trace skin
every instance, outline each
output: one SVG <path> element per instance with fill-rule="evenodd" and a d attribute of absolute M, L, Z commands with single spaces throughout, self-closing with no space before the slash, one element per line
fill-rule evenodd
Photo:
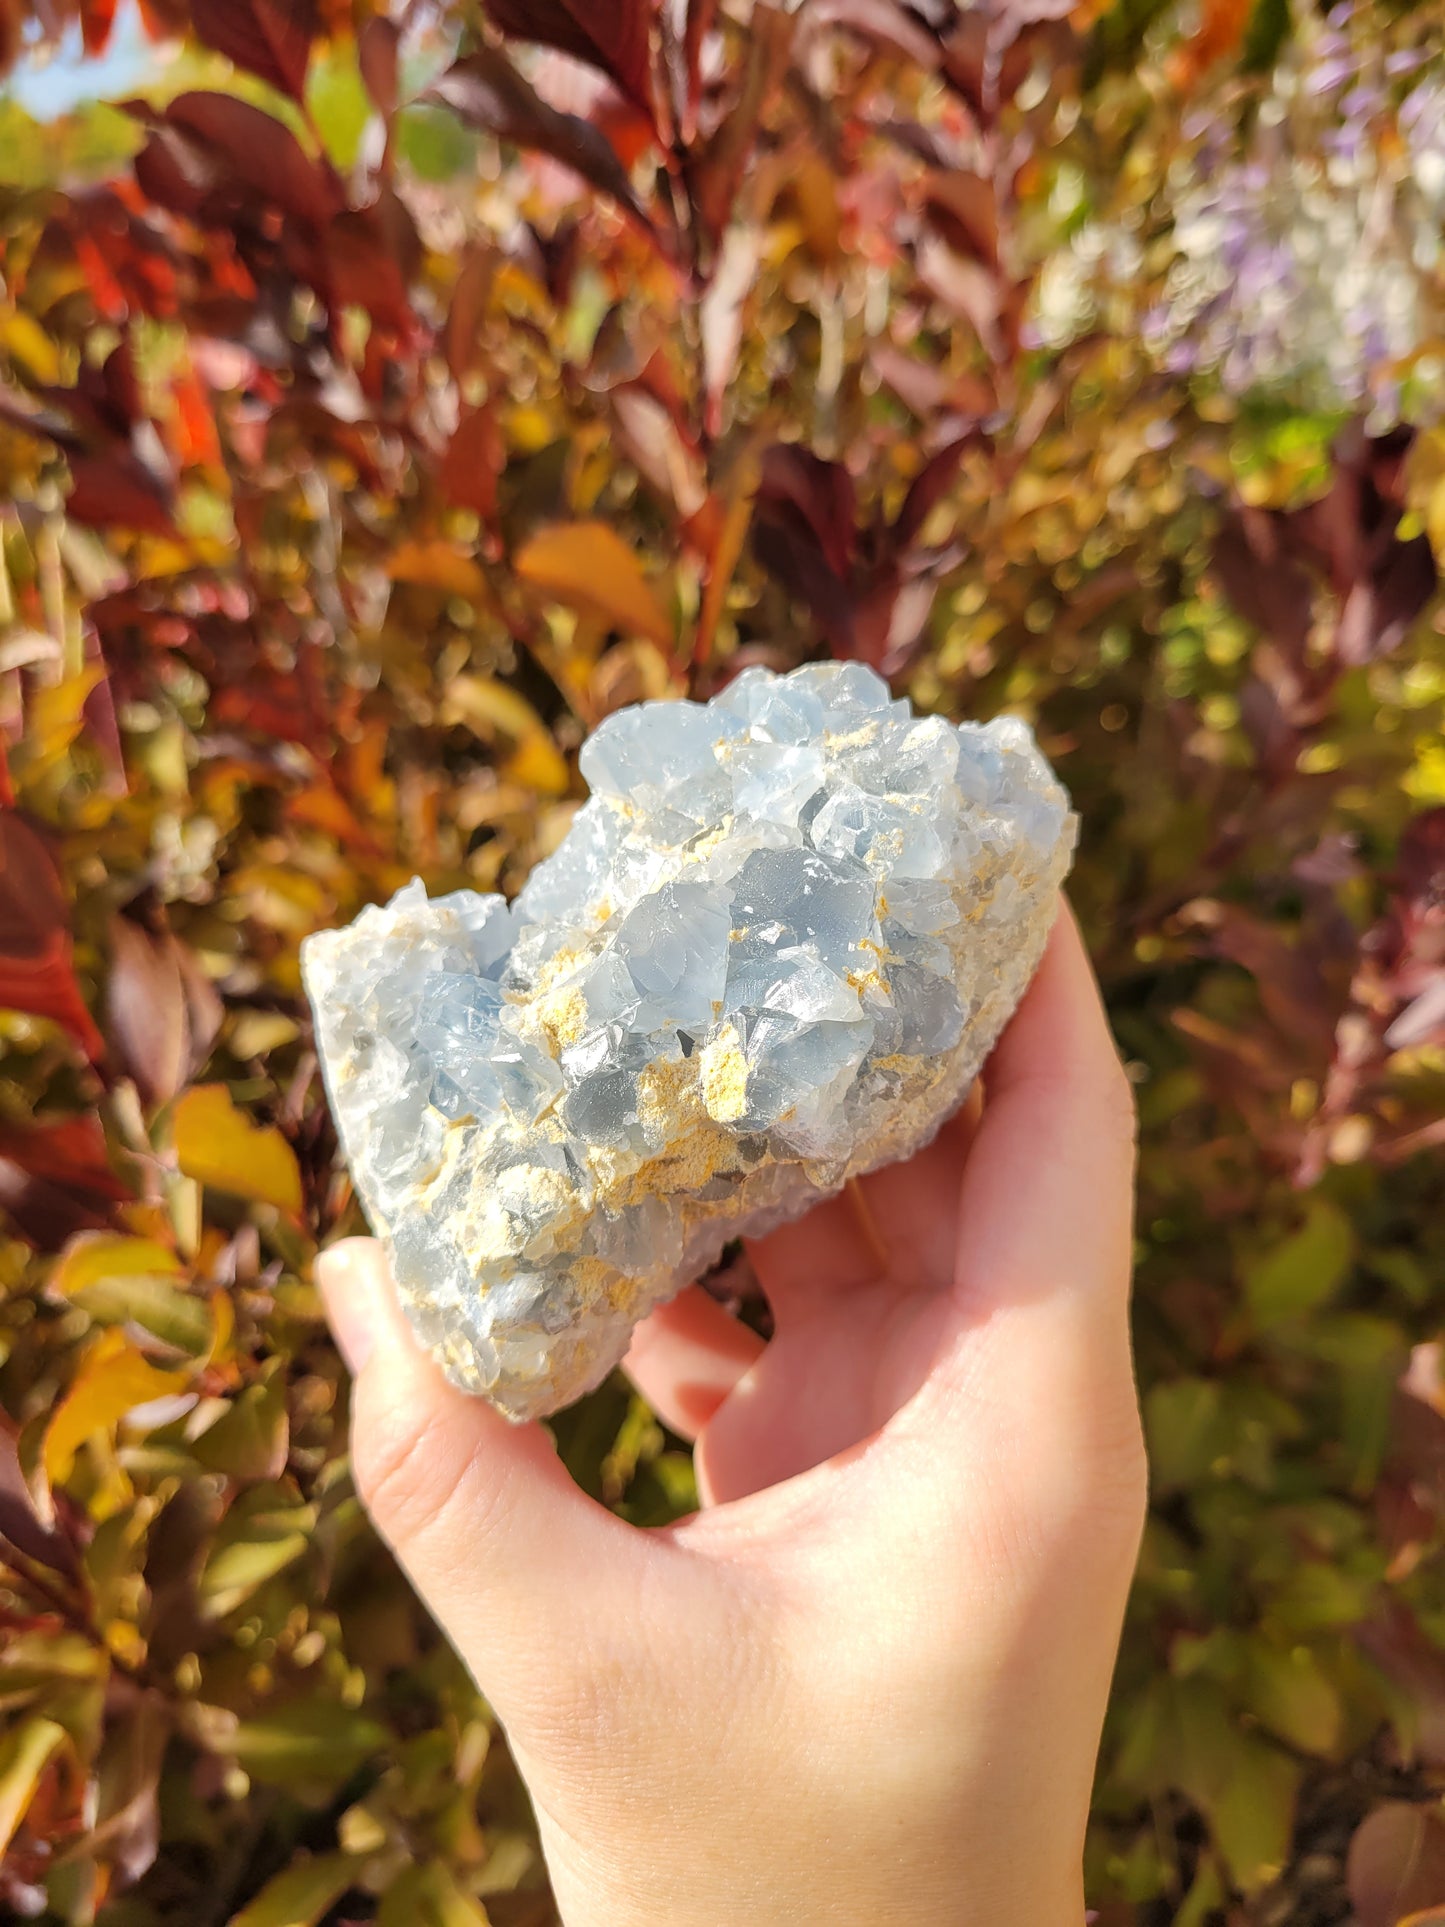
<path fill-rule="evenodd" d="M 377 1244 L 352 1240 L 325 1254 L 319 1274 L 338 1341 L 354 1372 L 352 1467 L 371 1515 L 502 1720 L 531 1794 L 566 1927 L 783 1927 L 1080 1926 L 1084 1831 L 1105 1703 L 1145 1512 L 1146 1472 L 1128 1334 L 1134 1147 L 1132 1100 L 1074 919 L 1063 913 L 1037 978 L 967 1110 L 912 1162 L 878 1173 L 750 1250 L 777 1320 L 765 1345 L 695 1287 L 640 1327 L 627 1366 L 666 1422 L 695 1441 L 701 1510 L 667 1529 L 632 1529 L 577 1491 L 541 1426 L 518 1427 L 451 1389 L 411 1342 Z"/>

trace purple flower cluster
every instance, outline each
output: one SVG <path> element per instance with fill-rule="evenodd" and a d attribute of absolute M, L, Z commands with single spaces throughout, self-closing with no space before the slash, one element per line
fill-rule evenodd
<path fill-rule="evenodd" d="M 1096 317 L 1137 328 L 1160 363 L 1181 374 L 1208 371 L 1233 395 L 1276 389 L 1311 407 L 1365 406 L 1380 420 L 1424 412 L 1445 371 L 1429 364 L 1425 345 L 1440 336 L 1445 304 L 1445 58 L 1437 48 L 1404 43 L 1375 10 L 1340 7 L 1324 21 L 1305 22 L 1272 77 L 1246 138 L 1214 105 L 1185 118 L 1182 147 L 1152 211 L 1155 243 L 1120 254 L 1106 222 L 1093 222 L 1073 240 L 1071 276 L 1054 264 L 1043 275 L 1037 333 L 1045 340 L 1068 332 L 1047 307 L 1087 298 Z M 1163 260 L 1142 316 L 1138 265 Z"/>

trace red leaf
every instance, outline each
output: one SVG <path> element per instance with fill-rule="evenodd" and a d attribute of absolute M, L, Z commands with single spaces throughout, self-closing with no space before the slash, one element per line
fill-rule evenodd
<path fill-rule="evenodd" d="M 103 53 L 110 39 L 118 0 L 82 0 L 81 16 L 84 50 L 88 57 Z"/>
<path fill-rule="evenodd" d="M 966 435 L 947 445 L 929 459 L 911 484 L 892 533 L 893 545 L 900 550 L 909 548 L 918 539 L 934 507 L 946 497 L 956 478 L 963 455 L 976 436 Z"/>
<path fill-rule="evenodd" d="M 135 162 L 137 179 L 149 197 L 181 213 L 196 215 L 213 199 L 226 203 L 215 211 L 219 220 L 238 206 L 249 213 L 257 197 L 315 229 L 323 229 L 343 210 L 344 198 L 338 180 L 327 163 L 309 158 L 289 130 L 279 120 L 243 100 L 212 92 L 189 92 L 176 97 L 159 118 L 141 103 L 130 109 L 152 126 L 152 141 Z"/>
<path fill-rule="evenodd" d="M 657 10 L 656 0 L 486 0 L 486 12 L 501 34 L 553 47 L 606 72 L 623 92 L 655 120 L 651 91 L 651 33 Z"/>
<path fill-rule="evenodd" d="M 998 266 L 999 230 L 997 199 L 993 183 L 965 170 L 934 173 L 926 186 L 925 201 L 930 218 L 949 246 L 962 255 L 977 258 L 994 267 Z"/>
<path fill-rule="evenodd" d="M 395 114 L 398 97 L 398 60 L 399 30 L 392 21 L 377 15 L 366 22 L 358 38 L 358 60 L 364 83 L 373 103 L 383 118 L 388 120 Z"/>
<path fill-rule="evenodd" d="M 328 300 L 333 310 L 347 306 L 360 307 L 393 333 L 404 335 L 410 333 L 414 319 L 402 266 L 375 216 L 376 209 L 343 212 L 329 226 L 326 237 L 326 264 L 329 271 Z"/>
<path fill-rule="evenodd" d="M 542 151 L 571 169 L 623 206 L 652 233 L 652 226 L 616 153 L 598 129 L 576 116 L 558 112 L 543 101 L 501 52 L 485 47 L 458 62 L 435 82 L 427 97 L 450 107 L 467 124 L 523 147 Z"/>
<path fill-rule="evenodd" d="M 187 0 L 138 0 L 142 21 L 149 36 L 156 40 L 175 37 L 184 34 L 187 24 Z"/>
<path fill-rule="evenodd" d="M 767 504 L 778 520 L 799 516 L 811 531 L 830 568 L 841 578 L 849 572 L 856 542 L 856 495 L 851 475 L 840 465 L 828 462 L 796 444 L 779 443 L 765 454 L 758 497 L 760 506 Z"/>
<path fill-rule="evenodd" d="M 0 815 L 0 1006 L 55 1020 L 72 1035 L 93 1062 L 104 1056 L 104 1043 L 88 1013 L 72 971 L 68 905 L 58 873 L 41 839 L 20 816 L 9 810 Z"/>
<path fill-rule="evenodd" d="M 506 453 L 500 427 L 490 406 L 480 406 L 463 415 L 452 437 L 437 473 L 442 492 L 453 505 L 474 510 L 487 524 L 494 520 L 497 508 L 497 480 L 505 464 Z"/>
<path fill-rule="evenodd" d="M 72 454 L 69 459 L 72 483 L 66 509 L 73 520 L 96 527 L 121 527 L 163 536 L 176 535 L 168 491 L 134 454 L 126 451 L 104 455 Z"/>
<path fill-rule="evenodd" d="M 0 1204 L 31 1243 L 45 1251 L 57 1250 L 79 1230 L 105 1228 L 111 1221 L 111 1205 L 130 1195 L 109 1167 L 103 1135 L 96 1120 L 89 1116 L 23 1130 L 0 1130 Z"/>
<path fill-rule="evenodd" d="M 196 37 L 242 67 L 298 101 L 303 97 L 312 41 L 317 31 L 315 8 L 308 0 L 192 0 L 191 18 Z"/>

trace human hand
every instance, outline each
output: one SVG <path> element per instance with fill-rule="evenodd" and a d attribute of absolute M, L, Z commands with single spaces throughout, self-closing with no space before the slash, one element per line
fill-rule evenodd
<path fill-rule="evenodd" d="M 374 1520 L 500 1716 L 532 1798 L 566 1927 L 813 1926 L 1080 1927 L 1083 1839 L 1099 1734 L 1145 1507 L 1145 1469 L 1128 1334 L 1133 1165 L 1132 1102 L 1073 917 L 1064 912 L 1036 980 L 985 1072 L 985 1092 L 926 1149 L 750 1248 L 777 1327 L 767 1346 L 695 1286 L 638 1328 L 627 1370 L 664 1420 L 694 1441 L 701 1511 L 662 1530 L 632 1529 L 576 1489 L 542 1426 L 518 1427 L 447 1385 L 410 1339 L 376 1243 L 356 1239 L 327 1252 L 318 1269 L 338 1341 L 354 1371 L 353 1475 Z"/>

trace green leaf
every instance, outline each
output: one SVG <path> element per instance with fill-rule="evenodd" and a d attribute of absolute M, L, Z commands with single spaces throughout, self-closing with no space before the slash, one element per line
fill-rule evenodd
<path fill-rule="evenodd" d="M 192 1443 L 191 1451 L 198 1462 L 240 1483 L 279 1479 L 285 1471 L 289 1444 L 289 1428 L 284 1371 L 274 1368 L 262 1382 L 247 1387 L 234 1398 L 221 1416 Z"/>
<path fill-rule="evenodd" d="M 298 1861 L 271 1880 L 262 1892 L 231 1920 L 230 1927 L 312 1927 L 352 1885 L 366 1861 L 350 1854 L 336 1853 Z"/>
<path fill-rule="evenodd" d="M 1356 1243 L 1353 1228 L 1340 1209 L 1322 1197 L 1312 1202 L 1304 1226 L 1244 1270 L 1245 1298 L 1260 1330 L 1273 1330 L 1301 1318 L 1330 1300 L 1348 1275 L 1354 1261 Z"/>
<path fill-rule="evenodd" d="M 1207 1818 L 1216 1844 L 1237 1885 L 1249 1893 L 1269 1883 L 1287 1863 L 1301 1770 L 1299 1765 L 1266 1739 L 1242 1729 L 1221 1687 L 1205 1677 L 1158 1680 L 1136 1713 L 1134 1731 L 1127 1737 L 1117 1772 L 1125 1782 L 1156 1795 L 1172 1789 L 1187 1796 Z"/>
<path fill-rule="evenodd" d="M 390 1734 L 379 1722 L 329 1700 L 317 1698 L 293 1702 L 255 1720 L 240 1722 L 227 1743 L 242 1767 L 258 1783 L 285 1788 L 302 1788 L 317 1784 L 335 1788 L 369 1758 L 383 1754 L 390 1746 Z"/>
<path fill-rule="evenodd" d="M 176 1350 L 201 1358 L 209 1351 L 213 1336 L 211 1313 L 205 1300 L 189 1293 L 159 1276 L 112 1276 L 76 1290 L 71 1296 L 98 1325 L 121 1325 L 133 1323 Z"/>
<path fill-rule="evenodd" d="M 314 124 L 331 162 L 345 173 L 355 165 L 372 108 L 359 67 L 354 39 L 327 42 L 313 58 L 306 89 L 307 104 Z"/>
<path fill-rule="evenodd" d="M 377 1927 L 488 1927 L 488 1914 L 480 1902 L 462 1892 L 444 1865 L 436 1861 L 426 1866 L 408 1867 L 388 1888 L 378 1912 Z"/>
<path fill-rule="evenodd" d="M 1199 1484 L 1229 1447 L 1229 1431 L 1224 1414 L 1222 1389 L 1216 1381 L 1190 1377 L 1158 1384 L 1149 1390 L 1144 1408 L 1154 1490 L 1162 1493 Z"/>
<path fill-rule="evenodd" d="M 207 1620 L 222 1619 L 250 1598 L 259 1588 L 307 1552 L 316 1523 L 317 1507 L 298 1503 L 281 1487 L 269 1485 L 254 1488 L 234 1504 L 222 1523 L 200 1575 L 197 1591 L 202 1613 Z"/>
<path fill-rule="evenodd" d="M 1248 1641 L 1244 1690 L 1249 1709 L 1265 1727 L 1297 1749 L 1327 1758 L 1336 1758 L 1344 1730 L 1344 1708 L 1340 1692 L 1323 1670 L 1317 1655 L 1304 1644 L 1282 1649 L 1257 1638 Z"/>

